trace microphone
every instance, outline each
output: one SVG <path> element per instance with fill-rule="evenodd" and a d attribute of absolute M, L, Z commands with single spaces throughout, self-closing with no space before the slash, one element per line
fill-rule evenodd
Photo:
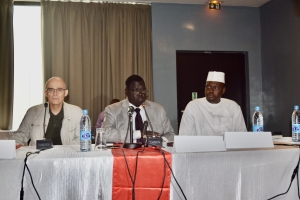
<path fill-rule="evenodd" d="M 132 115 L 134 111 L 134 107 L 133 106 L 129 106 L 128 111 L 128 116 L 132 116 Z"/>
<path fill-rule="evenodd" d="M 145 112 L 147 120 L 149 121 L 149 124 L 153 135 L 151 136 L 154 137 L 155 137 L 153 128 L 149 117 L 146 110 L 145 105 L 144 103 L 142 106 Z"/>
<path fill-rule="evenodd" d="M 129 106 L 128 109 L 128 127 L 127 131 L 123 145 L 123 148 L 129 148 L 133 149 L 141 147 L 142 145 L 137 143 L 133 143 L 133 136 L 132 119 L 132 115 L 134 111 L 134 107 L 133 106 Z M 128 135 L 128 130 L 130 133 L 130 143 L 126 143 Z"/>
<path fill-rule="evenodd" d="M 46 114 L 46 110 L 48 106 L 48 103 L 44 103 L 45 110 L 44 111 L 44 115 L 43 130 L 44 134 L 43 132 L 44 135 L 43 140 L 37 140 L 36 143 L 36 149 L 49 149 L 53 147 L 53 144 L 52 139 L 46 139 L 45 122 Z"/>

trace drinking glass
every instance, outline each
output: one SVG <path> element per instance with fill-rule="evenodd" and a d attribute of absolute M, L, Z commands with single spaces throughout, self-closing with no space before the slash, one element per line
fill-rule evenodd
<path fill-rule="evenodd" d="M 106 149 L 106 145 L 105 132 L 105 128 L 96 128 L 95 146 L 95 150 L 99 150 Z"/>

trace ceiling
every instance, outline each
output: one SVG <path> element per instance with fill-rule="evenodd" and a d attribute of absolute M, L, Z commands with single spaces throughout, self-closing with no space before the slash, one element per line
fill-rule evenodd
<path fill-rule="evenodd" d="M 224 1 L 222 0 L 222 6 L 242 6 L 255 7 L 259 7 L 264 4 L 270 1 L 271 0 L 224 0 Z M 187 4 L 208 4 L 209 0 L 138 0 L 136 1 L 134 0 L 134 2 L 153 2 L 166 3 L 170 3 Z"/>
<path fill-rule="evenodd" d="M 209 0 L 106 0 L 106 2 L 129 2 L 146 3 L 150 3 L 154 2 L 159 3 L 167 3 L 186 4 L 201 4 L 203 5 L 208 4 Z M 222 6 L 240 6 L 255 7 L 259 7 L 266 3 L 270 1 L 271 0 L 223 0 L 225 1 L 222 0 Z M 69 1 L 79 2 L 103 2 L 103 0 L 71 0 Z M 40 0 L 14 0 L 17 1 L 37 2 L 40 2 Z M 62 1 L 67 1 L 69 0 L 59 0 Z M 58 0 L 52 0 L 55 1 L 60 1 Z"/>

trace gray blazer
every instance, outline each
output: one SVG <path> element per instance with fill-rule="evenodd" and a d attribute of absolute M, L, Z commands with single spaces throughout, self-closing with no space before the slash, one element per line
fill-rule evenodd
<path fill-rule="evenodd" d="M 105 134 L 107 142 L 123 143 L 125 138 L 128 126 L 128 112 L 129 102 L 127 98 L 126 99 L 108 106 L 105 109 L 105 116 L 104 120 L 102 124 L 102 128 L 106 128 L 107 129 Z M 152 125 L 155 132 L 160 133 L 169 140 L 174 140 L 174 131 L 172 127 L 164 109 L 162 106 L 154 102 L 148 101 L 146 100 L 144 104 Z M 129 136 L 128 134 L 127 142 L 129 142 Z"/>
<path fill-rule="evenodd" d="M 21 124 L 16 132 L 14 132 L 12 138 L 16 140 L 16 143 L 24 145 L 31 138 L 30 146 L 36 146 L 36 140 L 40 140 L 43 139 L 44 135 L 43 125 L 45 108 L 43 103 L 32 107 L 27 110 L 27 112 L 22 121 Z M 61 139 L 63 145 L 75 145 L 79 144 L 80 121 L 82 114 L 82 110 L 78 106 L 70 105 L 72 104 L 63 103 L 64 115 L 61 131 Z M 47 130 L 47 126 L 50 118 L 49 107 L 46 110 L 45 127 L 45 131 Z"/>

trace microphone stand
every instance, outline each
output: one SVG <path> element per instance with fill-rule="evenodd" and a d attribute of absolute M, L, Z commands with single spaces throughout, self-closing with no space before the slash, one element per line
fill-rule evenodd
<path fill-rule="evenodd" d="M 125 139 L 123 146 L 123 148 L 128 148 L 133 149 L 138 148 L 142 146 L 142 144 L 134 143 L 133 142 L 133 134 L 132 119 L 132 112 L 128 112 L 129 121 L 128 122 L 129 127 L 130 131 L 129 130 L 130 134 L 130 143 L 125 143 L 127 139 L 128 133 L 128 128 L 127 131 Z"/>
<path fill-rule="evenodd" d="M 48 106 L 48 104 L 46 103 L 44 103 L 45 111 L 44 112 L 44 116 L 43 129 L 44 135 L 43 139 L 45 140 L 46 139 L 46 135 L 45 126 L 46 126 L 45 123 L 46 114 L 46 110 Z"/>
<path fill-rule="evenodd" d="M 43 140 L 36 140 L 36 149 L 49 149 L 53 147 L 53 144 L 51 139 L 46 139 L 46 135 L 45 126 L 46 110 L 48 106 L 48 103 L 44 103 L 45 110 L 44 113 L 44 118 L 43 129 L 44 133 Z"/>
<path fill-rule="evenodd" d="M 141 105 L 143 106 L 146 116 L 147 119 L 149 123 L 150 127 L 152 131 L 152 138 L 151 136 L 147 136 L 147 146 L 158 146 L 163 147 L 162 144 L 162 138 L 160 136 L 156 137 L 154 133 L 154 128 L 153 130 L 152 124 L 149 117 L 145 107 L 145 104 Z"/>
<path fill-rule="evenodd" d="M 133 143 L 133 131 L 132 122 L 133 124 L 132 119 L 132 114 L 129 115 L 129 119 L 130 133 L 130 143 Z"/>
<path fill-rule="evenodd" d="M 155 137 L 154 130 L 152 126 L 152 124 L 149 117 L 145 107 L 145 104 L 142 105 L 142 106 L 145 112 L 147 120 L 149 121 L 149 123 L 152 133 L 152 137 Z"/>
<path fill-rule="evenodd" d="M 142 141 L 142 145 L 143 143 L 146 148 L 148 145 L 146 132 L 147 132 L 148 121 L 144 121 L 144 126 L 141 137 Z"/>

